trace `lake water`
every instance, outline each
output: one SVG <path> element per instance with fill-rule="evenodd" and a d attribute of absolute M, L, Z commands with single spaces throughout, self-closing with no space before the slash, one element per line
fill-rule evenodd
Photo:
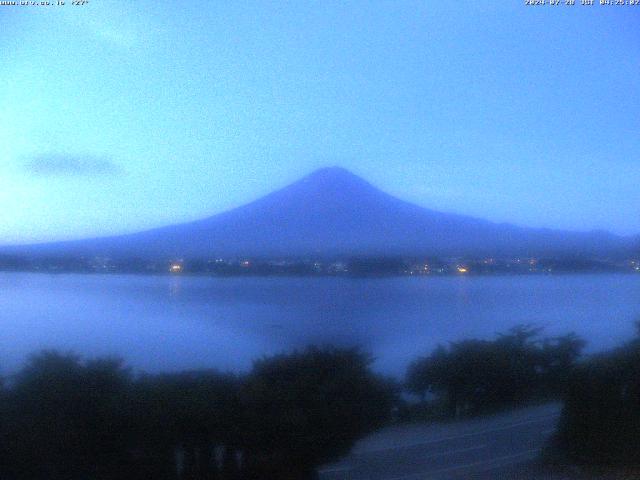
<path fill-rule="evenodd" d="M 612 347 L 630 338 L 634 332 L 634 320 L 640 318 L 640 275 L 511 276 L 507 277 L 451 277 L 360 279 L 338 278 L 225 278 L 162 276 L 59 275 L 0 273 L 0 372 L 9 373 L 17 368 L 29 353 L 45 348 L 69 350 L 85 355 L 118 355 L 138 370 L 155 371 L 213 367 L 225 370 L 243 371 L 249 368 L 252 360 L 262 355 L 282 352 L 312 344 L 358 345 L 375 356 L 374 369 L 389 374 L 401 374 L 412 359 L 429 351 L 438 344 L 466 338 L 488 338 L 519 323 L 533 323 L 545 327 L 549 336 L 574 331 L 589 340 L 589 351 Z"/>

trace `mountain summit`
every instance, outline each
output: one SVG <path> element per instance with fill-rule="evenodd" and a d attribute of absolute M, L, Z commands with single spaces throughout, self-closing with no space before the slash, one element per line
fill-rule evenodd
<path fill-rule="evenodd" d="M 159 228 L 135 234 L 27 247 L 30 253 L 36 252 L 118 256 L 211 258 L 221 256 L 312 256 L 381 254 L 386 255 L 515 255 L 530 256 L 563 254 L 606 255 L 626 249 L 632 240 L 600 232 L 572 232 L 525 228 L 495 223 L 466 216 L 433 211 L 398 199 L 380 190 L 361 178 L 340 167 L 331 167 L 318 170 L 290 185 L 246 205 L 199 221 Z"/>

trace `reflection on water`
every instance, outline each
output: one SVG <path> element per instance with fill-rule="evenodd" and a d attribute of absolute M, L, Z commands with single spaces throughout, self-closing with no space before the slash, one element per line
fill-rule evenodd
<path fill-rule="evenodd" d="M 210 367 L 234 370 L 246 370 L 254 358 L 315 343 L 361 346 L 375 356 L 377 370 L 399 375 L 409 361 L 440 343 L 470 337 L 487 338 L 518 323 L 534 323 L 545 326 L 548 335 L 575 331 L 588 339 L 591 351 L 615 346 L 633 334 L 633 320 L 640 317 L 640 276 L 609 275 L 561 276 L 402 278 L 372 279 L 327 278 L 230 278 L 20 274 L 0 273 L 0 370 L 13 370 L 29 352 L 44 348 L 56 348 L 91 355 L 120 355 L 137 368 L 149 371 Z"/>

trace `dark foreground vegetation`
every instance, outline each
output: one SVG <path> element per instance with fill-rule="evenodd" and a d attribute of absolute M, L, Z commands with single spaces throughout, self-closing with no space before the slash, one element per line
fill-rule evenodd
<path fill-rule="evenodd" d="M 582 361 L 583 340 L 572 334 L 556 338 L 541 337 L 541 330 L 530 326 L 519 326 L 491 340 L 467 340 L 440 347 L 409 365 L 403 388 L 420 400 L 408 402 L 399 385 L 370 371 L 370 357 L 354 349 L 318 348 L 257 360 L 249 373 L 239 376 L 212 371 L 199 371 L 152 375 L 135 375 L 118 360 L 110 359 L 83 360 L 70 354 L 43 352 L 32 357 L 17 375 L 6 378 L 0 392 L 0 478 L 4 480 L 114 480 L 119 479 L 200 480 L 303 480 L 316 478 L 316 468 L 346 454 L 357 440 L 392 420 L 422 420 L 483 414 L 538 401 L 566 399 L 563 417 L 554 445 L 556 456 L 566 463 L 617 464 L 640 464 L 640 338 L 613 352 Z"/>
<path fill-rule="evenodd" d="M 583 358 L 581 354 L 585 342 L 574 334 L 553 338 L 541 338 L 539 329 L 529 326 L 519 326 L 491 341 L 470 340 L 453 343 L 447 348 L 439 346 L 430 356 L 418 359 L 407 369 L 406 388 L 424 400 L 405 409 L 405 417 L 416 419 L 448 418 L 491 412 L 536 401 L 563 400 L 564 406 L 558 430 L 546 452 L 545 460 L 556 470 L 579 467 L 579 472 L 604 472 L 603 478 L 640 479 L 640 321 L 637 334 L 632 341 L 613 351 Z M 578 478 L 597 478 L 581 473 Z"/>
<path fill-rule="evenodd" d="M 436 417 L 454 417 L 492 412 L 530 402 L 562 398 L 565 392 L 567 381 L 586 343 L 574 334 L 553 338 L 541 338 L 541 329 L 526 324 L 514 328 L 505 334 L 501 334 L 494 340 L 467 340 L 450 344 L 448 348 L 440 346 L 431 355 L 418 359 L 409 366 L 405 385 L 409 391 L 420 396 L 423 401 L 412 407 L 414 416 L 422 414 L 423 418 Z"/>
<path fill-rule="evenodd" d="M 595 356 L 580 364 L 571 377 L 568 386 L 563 413 L 558 434 L 555 439 L 555 452 L 558 456 L 555 460 L 564 463 L 568 462 L 581 465 L 610 467 L 633 466 L 640 467 L 640 322 L 638 322 L 638 335 L 629 343 L 613 351 Z M 626 478 L 638 478 L 639 467 L 635 475 Z"/>
<path fill-rule="evenodd" d="M 268 358 L 256 362 L 252 371 L 243 378 L 207 371 L 135 377 L 117 360 L 82 361 L 71 355 L 48 352 L 35 355 L 15 378 L 8 379 L 2 392 L 1 409 L 0 477 L 4 480 L 25 480 L 206 479 L 313 479 L 316 466 L 345 454 L 356 440 L 387 421 L 394 401 L 394 385 L 370 371 L 368 357 L 354 350 L 310 349 L 304 352 Z"/>

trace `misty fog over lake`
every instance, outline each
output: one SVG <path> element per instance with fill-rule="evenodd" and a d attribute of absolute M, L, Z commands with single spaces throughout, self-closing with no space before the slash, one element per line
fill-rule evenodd
<path fill-rule="evenodd" d="M 47 275 L 23 273 L 1 273 L 0 278 L 0 315 L 3 325 L 0 347 L 3 374 L 15 370 L 27 355 L 42 348 L 68 350 L 91 356 L 116 354 L 137 370 L 156 371 L 210 368 L 245 372 L 259 356 L 287 351 L 310 344 L 358 345 L 375 357 L 374 369 L 398 376 L 416 356 L 428 353 L 438 344 L 468 338 L 491 338 L 517 324 L 530 323 L 545 327 L 545 335 L 563 334 L 574 331 L 588 340 L 587 352 L 610 348 L 628 339 L 634 331 L 634 320 L 640 318 L 640 276 L 626 275 L 509 276 L 354 279 L 350 278 L 221 278 L 172 276 Z"/>

